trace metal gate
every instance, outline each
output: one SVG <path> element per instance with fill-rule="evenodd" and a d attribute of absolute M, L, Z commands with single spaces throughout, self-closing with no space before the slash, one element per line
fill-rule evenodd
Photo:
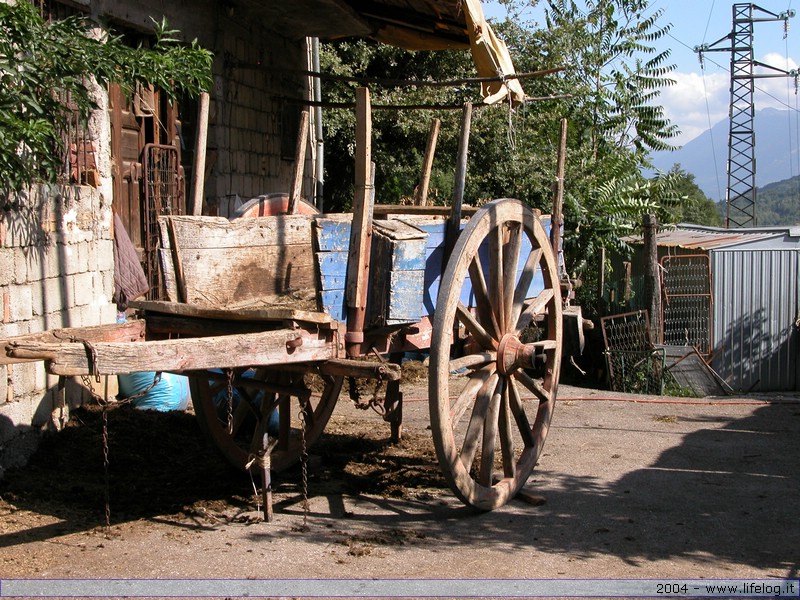
<path fill-rule="evenodd" d="M 144 245 L 144 266 L 150 289 L 146 297 L 151 300 L 163 300 L 164 292 L 158 254 L 159 241 L 158 216 L 182 214 L 183 200 L 183 190 L 178 151 L 173 145 L 146 144 L 143 151 L 144 206 L 145 210 L 144 221 L 145 234 Z"/>
<path fill-rule="evenodd" d="M 661 259 L 662 286 L 664 297 L 662 305 L 662 325 L 664 346 L 684 346 L 696 349 L 707 361 L 711 354 L 711 321 L 712 301 L 710 264 L 708 255 L 702 254 L 667 256 Z"/>

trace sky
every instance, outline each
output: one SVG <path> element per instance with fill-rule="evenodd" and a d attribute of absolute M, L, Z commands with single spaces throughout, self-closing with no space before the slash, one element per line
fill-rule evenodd
<path fill-rule="evenodd" d="M 678 126 L 682 134 L 674 141 L 679 146 L 693 139 L 718 122 L 727 119 L 730 100 L 730 52 L 706 52 L 703 68 L 693 48 L 704 43 L 712 44 L 732 32 L 733 0 L 650 0 L 651 12 L 660 9 L 664 11 L 658 22 L 662 25 L 671 24 L 670 34 L 655 42 L 659 51 L 668 47 L 671 51 L 670 62 L 677 66 L 670 76 L 676 83 L 662 91 L 661 102 L 669 119 Z M 787 71 L 797 69 L 800 58 L 800 14 L 788 20 L 789 31 L 784 38 L 783 21 L 766 21 L 753 23 L 753 48 L 756 61 Z M 796 95 L 793 76 L 755 79 L 754 109 L 775 108 L 800 113 L 800 96 Z M 763 0 L 753 3 L 769 12 L 777 14 L 793 9 L 800 13 L 800 0 Z M 506 11 L 501 5 L 484 0 L 484 9 L 488 18 L 502 18 Z M 541 9 L 530 10 L 530 17 L 540 22 Z M 769 17 L 769 13 L 756 10 L 753 15 Z M 717 47 L 729 47 L 728 40 L 723 40 Z"/>

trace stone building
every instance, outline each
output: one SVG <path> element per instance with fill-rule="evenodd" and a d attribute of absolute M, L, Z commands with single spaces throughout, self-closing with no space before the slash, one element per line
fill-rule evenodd
<path fill-rule="evenodd" d="M 479 0 L 411 0 L 406 2 L 341 0 L 114 0 L 43 0 L 36 2 L 54 18 L 81 12 L 125 35 L 131 44 L 150 44 L 154 22 L 166 18 L 171 28 L 213 52 L 214 62 L 201 212 L 229 216 L 241 201 L 261 194 L 290 189 L 300 112 L 318 98 L 317 79 L 307 74 L 315 69 L 318 39 L 357 35 L 412 49 L 472 48 L 479 74 L 510 73 L 513 68 L 504 47 L 483 21 Z M 162 213 L 192 213 L 187 199 L 191 197 L 198 110 L 196 100 L 170 104 L 158 88 L 140 89 L 130 98 L 115 87 L 94 90 L 99 107 L 85 132 L 75 130 L 66 172 L 73 184 L 67 187 L 41 187 L 31 191 L 24 209 L 0 214 L 0 339 L 61 329 L 115 323 L 117 308 L 113 301 L 113 217 L 116 212 L 139 253 L 151 287 L 150 297 L 157 298 L 160 288 L 155 220 Z M 62 427 L 69 408 L 86 400 L 84 381 L 67 381 L 66 404 L 59 400 L 59 379 L 46 373 L 41 362 L 12 361 L 4 356 L 0 357 L 0 470 L 23 463 L 42 429 Z M 313 203 L 321 180 L 320 109 L 311 110 L 302 196 Z M 518 97 L 522 92 L 515 79 L 485 91 L 496 100 L 510 89 Z"/>

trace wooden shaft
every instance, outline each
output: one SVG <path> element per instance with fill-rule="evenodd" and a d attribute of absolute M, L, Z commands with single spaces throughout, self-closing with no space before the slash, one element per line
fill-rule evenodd
<path fill-rule="evenodd" d="M 648 309 L 650 320 L 651 342 L 655 344 L 662 344 L 661 315 L 661 291 L 657 245 L 657 219 L 655 214 L 645 214 L 643 218 L 643 227 L 644 247 L 646 260 L 645 269 L 645 302 Z"/>
<path fill-rule="evenodd" d="M 356 93 L 356 128 L 355 191 L 347 271 L 346 299 L 348 308 L 348 319 L 345 340 L 348 353 L 352 356 L 359 355 L 363 336 L 369 275 L 371 241 L 372 235 L 372 204 L 374 197 L 372 193 L 371 133 L 372 127 L 370 97 L 368 88 L 357 88 Z"/>
<path fill-rule="evenodd" d="M 298 205 L 302 192 L 302 187 L 305 163 L 305 158 L 308 135 L 309 111 L 305 110 L 301 112 L 299 129 L 298 131 L 292 181 L 289 196 L 288 214 L 296 214 Z"/>
<path fill-rule="evenodd" d="M 198 216 L 202 214 L 205 172 L 208 126 L 209 114 L 209 94 L 206 92 L 202 92 L 199 99 L 197 131 L 195 149 L 195 157 L 192 176 L 192 214 Z"/>
<path fill-rule="evenodd" d="M 451 211 L 446 230 L 446 248 L 443 266 L 445 266 L 459 233 L 462 214 L 462 207 L 464 195 L 466 178 L 469 140 L 471 124 L 472 104 L 468 102 L 463 107 L 461 130 L 459 140 L 453 199 Z"/>
<path fill-rule="evenodd" d="M 427 198 L 432 167 L 436 147 L 441 124 L 441 120 L 437 118 L 433 118 L 430 129 L 423 161 L 423 166 L 415 202 L 416 206 L 425 206 L 427 203 Z"/>
<path fill-rule="evenodd" d="M 567 118 L 561 118 L 560 141 L 557 163 L 557 169 L 551 221 L 551 243 L 556 260 L 559 260 L 560 245 L 563 222 L 563 206 L 564 184 L 567 132 Z"/>

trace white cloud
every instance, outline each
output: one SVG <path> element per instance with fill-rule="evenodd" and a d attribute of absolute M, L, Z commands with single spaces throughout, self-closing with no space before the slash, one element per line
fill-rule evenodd
<path fill-rule="evenodd" d="M 662 90 L 660 101 L 664 107 L 666 116 L 681 129 L 681 135 L 673 142 L 681 146 L 690 141 L 720 121 L 728 119 L 730 98 L 730 74 L 723 70 L 699 73 L 674 71 L 669 76 L 677 83 Z M 754 82 L 754 101 L 755 109 L 774 108 L 800 110 L 800 97 L 795 92 L 794 78 L 789 76 L 779 76 L 766 78 L 756 78 Z M 776 53 L 769 53 L 758 61 L 784 71 L 796 70 L 798 66 L 795 61 Z M 755 75 L 767 73 L 780 75 L 780 71 L 770 69 L 756 68 Z"/>
<path fill-rule="evenodd" d="M 714 124 L 728 116 L 729 93 L 729 75 L 725 73 L 700 74 L 696 73 L 683 73 L 675 71 L 668 76 L 677 83 L 662 90 L 660 101 L 664 107 L 666 116 L 682 130 L 680 136 L 675 140 L 676 144 L 681 145 L 695 138 Z"/>

